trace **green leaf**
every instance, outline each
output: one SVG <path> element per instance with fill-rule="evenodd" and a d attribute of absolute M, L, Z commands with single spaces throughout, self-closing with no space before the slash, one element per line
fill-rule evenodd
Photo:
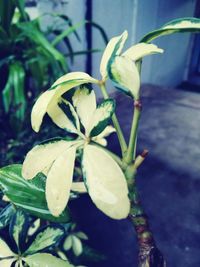
<path fill-rule="evenodd" d="M 14 0 L 16 4 L 16 5 L 18 8 L 20 12 L 21 16 L 23 19 L 24 20 L 26 21 L 28 17 L 27 16 L 26 12 L 25 11 L 25 1 L 23 0 Z"/>
<path fill-rule="evenodd" d="M 122 35 L 112 38 L 107 45 L 105 49 L 101 60 L 100 67 L 100 72 L 102 76 L 102 80 L 108 79 L 107 78 L 108 75 L 107 70 L 107 66 L 111 58 L 112 58 L 115 56 L 120 54 L 124 46 L 124 44 L 128 36 L 128 35 L 127 31 L 124 31 Z"/>
<path fill-rule="evenodd" d="M 55 222 L 68 222 L 70 219 L 68 211 L 66 210 L 57 218 L 51 215 L 47 207 L 45 196 L 45 191 L 43 187 L 40 187 L 38 182 L 34 184 L 34 180 L 29 182 L 23 178 L 21 173 L 22 169 L 22 165 L 17 164 L 15 165 L 10 165 L 0 169 L 0 186 L 4 193 L 10 200 L 12 203 L 33 215 L 43 219 Z"/>
<path fill-rule="evenodd" d="M 115 110 L 115 101 L 112 99 L 106 99 L 100 104 L 98 106 L 94 113 L 91 121 L 87 130 L 87 134 L 92 137 L 95 136 L 99 135 L 107 126 Z"/>
<path fill-rule="evenodd" d="M 54 216 L 59 216 L 65 208 L 69 199 L 73 176 L 74 168 L 76 153 L 76 148 L 77 147 L 73 146 L 62 153 L 54 162 L 49 171 L 47 176 L 46 187 L 46 197 L 49 209 Z"/>
<path fill-rule="evenodd" d="M 45 49 L 49 54 L 61 64 L 63 71 L 67 71 L 66 59 L 65 58 L 61 53 L 52 46 L 50 42 L 46 39 L 44 35 L 39 29 L 39 27 L 36 20 L 34 24 L 33 21 L 29 22 L 18 23 L 17 26 L 18 28 L 22 30 L 22 35 L 26 36 L 27 37 L 33 42 Z"/>
<path fill-rule="evenodd" d="M 25 76 L 25 72 L 23 67 L 21 63 L 19 62 L 15 62 L 10 66 L 11 70 L 11 75 L 13 80 L 14 98 L 14 104 L 16 107 L 16 117 L 22 120 L 24 119 L 26 106 L 26 101 L 24 89 Z"/>
<path fill-rule="evenodd" d="M 137 68 L 135 64 L 130 58 L 123 56 L 117 56 L 110 60 L 110 61 L 108 65 L 108 73 L 109 77 L 115 86 L 117 88 L 121 90 L 127 94 L 131 96 L 136 100 L 139 100 L 140 78 L 139 73 Z"/>
<path fill-rule="evenodd" d="M 173 20 L 162 26 L 162 27 L 151 32 L 150 32 L 143 37 L 140 42 L 144 42 L 148 43 L 157 38 L 161 36 L 177 33 L 188 32 L 200 32 L 200 20 L 199 18 L 189 17 L 187 18 L 181 18 Z"/>
<path fill-rule="evenodd" d="M 85 21 L 81 21 L 83 22 L 80 22 L 74 25 L 63 31 L 62 32 L 62 33 L 57 36 L 56 37 L 52 42 L 51 44 L 54 46 L 55 46 L 66 37 L 70 35 L 70 34 L 74 32 L 79 28 L 83 26 L 88 22 Z"/>
<path fill-rule="evenodd" d="M 102 149 L 93 145 L 86 145 L 83 150 L 82 167 L 85 183 L 89 194 L 92 200 L 97 207 L 108 216 L 114 219 L 122 219 L 127 217 L 129 213 L 130 209 L 130 202 L 128 196 L 128 189 L 125 176 L 122 171 L 118 165 L 111 156 Z"/>
<path fill-rule="evenodd" d="M 32 148 L 27 154 L 23 163 L 22 172 L 23 177 L 27 179 L 31 179 L 33 178 L 40 172 L 44 173 L 46 175 L 54 161 L 66 150 L 74 144 L 74 141 L 56 140 L 58 139 L 51 139 L 46 142 L 38 145 Z"/>
<path fill-rule="evenodd" d="M 17 246 L 19 252 L 20 251 L 21 251 L 22 246 L 24 245 L 26 236 L 28 223 L 27 218 L 22 210 L 18 210 L 14 216 L 13 217 L 10 226 L 10 234 L 13 238 Z"/>
<path fill-rule="evenodd" d="M 13 0 L 9 0 L 3 1 L 1 0 L 0 3 L 0 24 L 8 34 L 9 30 L 14 13 L 15 7 L 16 7 L 14 2 Z"/>
<path fill-rule="evenodd" d="M 12 204 L 7 205 L 1 212 L 0 215 L 0 229 L 1 229 L 7 226 L 9 223 L 11 219 L 15 213 L 16 211 Z"/>
<path fill-rule="evenodd" d="M 33 255 L 25 257 L 24 260 L 29 266 L 30 267 L 75 267 L 69 263 L 63 260 L 59 259 L 54 256 L 50 255 L 52 254 L 42 253 L 38 253 Z"/>
<path fill-rule="evenodd" d="M 5 112 L 8 113 L 9 111 L 10 106 L 12 101 L 12 76 L 10 72 L 9 73 L 9 74 L 7 82 L 2 92 L 3 101 Z"/>
<path fill-rule="evenodd" d="M 33 241 L 27 250 L 25 251 L 24 255 L 28 255 L 33 254 L 47 248 L 57 245 L 63 236 L 64 234 L 64 229 L 60 227 L 61 228 L 50 226 L 48 226 L 43 229 L 37 232 L 32 238 Z"/>

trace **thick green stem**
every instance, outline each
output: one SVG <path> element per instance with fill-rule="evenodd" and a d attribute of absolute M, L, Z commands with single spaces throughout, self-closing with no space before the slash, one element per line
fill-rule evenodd
<path fill-rule="evenodd" d="M 113 124 L 116 130 L 120 145 L 122 154 L 123 158 L 124 157 L 127 151 L 127 145 L 122 131 L 118 120 L 116 114 L 114 113 L 112 117 Z M 108 99 L 109 97 L 108 92 L 107 94 L 106 88 L 103 82 L 102 84 L 101 82 L 100 86 L 104 99 Z"/>
<path fill-rule="evenodd" d="M 140 100 L 136 100 L 134 103 L 134 110 L 132 123 L 130 136 L 129 141 L 128 149 L 126 154 L 125 161 L 128 164 L 135 160 L 136 155 L 136 151 L 137 133 L 138 127 L 141 111 L 141 104 Z"/>

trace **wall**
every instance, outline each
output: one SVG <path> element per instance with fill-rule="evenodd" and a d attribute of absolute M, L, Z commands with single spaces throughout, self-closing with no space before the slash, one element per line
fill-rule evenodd
<path fill-rule="evenodd" d="M 149 31 L 161 26 L 168 21 L 178 17 L 184 17 L 193 16 L 195 8 L 195 4 L 197 0 L 137 0 L 92 0 L 92 7 L 93 20 L 101 25 L 106 31 L 109 38 L 121 34 L 126 28 L 129 33 L 129 38 L 127 42 L 127 47 L 139 41 L 142 36 Z M 192 47 L 191 35 L 187 34 L 177 34 L 173 36 L 162 37 L 158 40 L 154 42 L 166 50 L 163 55 L 157 55 L 145 58 L 143 65 L 142 78 L 142 83 L 151 83 L 159 85 L 175 86 L 182 82 L 187 77 L 190 55 L 189 48 Z M 40 13 L 55 11 L 67 15 L 72 18 L 74 23 L 78 22 L 84 19 L 86 10 L 86 0 L 69 0 L 68 3 L 61 4 L 62 1 L 48 0 L 40 0 L 38 6 Z M 81 39 L 81 44 L 74 39 L 73 46 L 75 50 L 86 50 L 86 45 L 85 32 L 84 27 L 78 30 Z M 99 48 L 104 49 L 105 45 L 99 32 L 94 29 L 92 38 L 93 48 Z M 101 53 L 92 54 L 93 75 L 99 78 L 99 66 Z M 75 62 L 71 69 L 85 71 L 86 56 L 80 56 L 75 58 Z"/>

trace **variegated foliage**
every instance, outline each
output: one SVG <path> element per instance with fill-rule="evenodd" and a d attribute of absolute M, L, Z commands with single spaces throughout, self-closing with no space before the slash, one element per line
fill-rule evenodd
<path fill-rule="evenodd" d="M 24 212 L 18 210 L 12 217 L 10 224 L 10 239 L 12 244 L 11 248 L 6 242 L 6 241 L 0 238 L 0 266 L 4 267 L 8 267 L 12 266 L 21 267 L 25 266 L 34 267 L 53 267 L 57 266 L 64 267 L 75 267 L 69 263 L 67 259 L 65 260 L 59 258 L 52 255 L 47 250 L 58 245 L 65 232 L 64 228 L 61 227 L 48 225 L 48 226 L 41 228 L 39 226 L 38 220 L 37 220 L 31 224 L 28 218 Z"/>

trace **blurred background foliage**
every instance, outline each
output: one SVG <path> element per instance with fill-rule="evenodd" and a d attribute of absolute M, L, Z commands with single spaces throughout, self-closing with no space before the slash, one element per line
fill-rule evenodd
<path fill-rule="evenodd" d="M 52 13 L 44 14 L 32 19 L 30 17 L 26 10 L 25 4 L 25 0 L 8 0 L 6 1 L 0 1 L 0 96 L 0 127 L 1 131 L 0 146 L 0 167 L 14 162 L 16 163 L 23 160 L 24 155 L 35 142 L 36 136 L 33 132 L 30 125 L 30 114 L 34 101 L 41 92 L 47 89 L 56 79 L 71 70 L 69 64 L 73 64 L 74 56 L 87 54 L 100 51 L 99 49 L 89 50 L 74 51 L 73 46 L 70 39 L 73 34 L 75 38 L 74 42 L 82 42 L 77 31 L 79 27 L 96 27 L 100 32 L 103 40 L 107 43 L 107 38 L 103 29 L 97 24 L 91 21 L 84 20 L 78 23 L 73 24 L 71 19 L 67 15 Z M 59 130 L 49 130 L 48 123 L 47 126 L 37 138 L 41 140 L 57 135 L 63 135 Z M 43 27 L 43 18 L 48 15 L 49 18 L 47 27 Z M 64 45 L 64 54 L 58 48 L 60 44 Z"/>

